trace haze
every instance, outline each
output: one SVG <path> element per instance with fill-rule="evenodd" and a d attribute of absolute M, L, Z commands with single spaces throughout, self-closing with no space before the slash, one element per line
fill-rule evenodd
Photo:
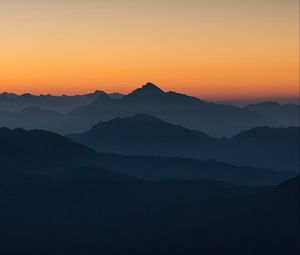
<path fill-rule="evenodd" d="M 7 91 L 21 93 L 79 94 L 101 89 L 111 93 L 115 91 L 126 93 L 138 85 L 151 81 L 160 85 L 166 90 L 170 89 L 213 100 L 243 100 L 269 98 L 295 98 L 299 94 L 299 17 L 297 0 L 263 0 L 259 1 L 221 0 L 206 1 L 196 0 L 135 1 L 123 0 L 98 1 L 94 0 L 1 0 L 0 5 L 0 52 L 1 56 L 0 67 L 0 92 Z"/>

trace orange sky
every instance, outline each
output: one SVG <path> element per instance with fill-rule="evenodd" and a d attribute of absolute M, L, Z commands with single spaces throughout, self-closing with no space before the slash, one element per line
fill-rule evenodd
<path fill-rule="evenodd" d="M 110 92 L 118 91 L 125 93 L 149 81 L 156 83 L 166 90 L 174 90 L 210 99 L 234 99 L 296 97 L 299 92 L 299 25 L 298 0 L 205 0 L 138 0 L 0 0 L 0 91 L 61 94 L 78 94 L 100 89 Z"/>

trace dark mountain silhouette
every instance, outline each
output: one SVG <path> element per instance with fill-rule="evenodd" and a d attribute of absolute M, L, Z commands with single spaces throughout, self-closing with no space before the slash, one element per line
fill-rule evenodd
<path fill-rule="evenodd" d="M 213 143 L 217 140 L 208 136 L 203 133 L 165 122 L 155 117 L 145 114 L 137 114 L 132 117 L 118 118 L 105 122 L 100 122 L 85 133 L 70 135 L 70 137 L 74 140 L 87 145 L 102 152 L 113 152 L 127 154 L 169 155 L 178 156 L 183 155 L 188 156 L 192 156 L 196 153 L 201 153 L 201 151 L 195 151 L 195 145 L 200 141 L 204 146 Z M 190 144 L 192 147 L 188 148 Z"/>
<path fill-rule="evenodd" d="M 216 136 L 233 135 L 243 130 L 262 125 L 275 126 L 279 124 L 260 115 L 251 111 L 230 105 L 210 103 L 197 98 L 174 92 L 165 92 L 152 83 L 148 83 L 127 95 L 112 94 L 112 95 L 107 94 L 102 91 L 96 91 L 96 93 L 79 96 L 67 97 L 69 96 L 55 97 L 50 95 L 42 96 L 34 96 L 27 94 L 19 96 L 7 94 L 0 95 L 0 126 L 12 128 L 19 128 L 17 127 L 32 129 L 38 128 L 56 132 L 63 134 L 85 131 L 100 121 L 105 121 L 117 117 L 124 117 L 133 115 L 137 113 L 142 112 L 153 115 L 169 122 L 202 131 L 210 135 Z M 29 107 L 38 107 L 43 114 L 43 118 L 36 117 L 34 120 L 27 116 L 24 112 L 14 113 L 13 110 L 23 110 Z M 52 110 L 62 112 L 54 118 Z M 50 123 L 52 125 L 44 125 L 43 122 Z"/>
<path fill-rule="evenodd" d="M 286 126 L 300 126 L 300 105 L 294 104 L 281 104 L 274 102 L 262 102 L 264 103 L 253 104 L 245 106 L 244 109 L 254 112 L 263 116 L 267 118 L 272 119 Z"/>
<path fill-rule="evenodd" d="M 68 167 L 82 165 L 87 165 L 95 160 L 98 154 L 91 149 L 60 136 L 54 133 L 38 130 L 27 131 L 23 129 L 17 129 L 13 130 L 5 128 L 0 128 L 0 144 L 1 148 L 0 151 L 6 151 L 8 152 L 0 155 L 1 162 L 14 168 L 23 169 L 37 168 L 37 171 L 53 167 Z M 7 150 L 7 147 L 12 149 Z"/>
<path fill-rule="evenodd" d="M 243 108 L 238 107 L 227 104 L 220 104 L 204 101 L 194 97 L 170 91 L 166 92 L 155 85 L 151 83 L 147 84 L 133 91 L 127 95 L 123 95 L 118 93 L 107 94 L 102 91 L 96 91 L 90 94 L 74 96 L 58 96 L 46 95 L 34 96 L 30 94 L 26 94 L 20 95 L 4 93 L 0 95 L 0 126 L 12 128 L 30 128 L 28 129 L 40 128 L 64 134 L 85 131 L 100 121 L 106 121 L 118 117 L 127 117 L 141 112 L 158 117 L 168 122 L 204 132 L 209 135 L 214 136 L 231 136 L 245 130 L 260 126 L 280 127 L 299 126 L 299 105 L 285 104 L 287 105 L 281 105 L 274 103 L 266 103 L 247 106 Z M 43 119 L 37 118 L 33 120 L 21 111 L 32 107 L 44 110 Z M 53 118 L 53 112 L 58 112 L 61 114 Z M 45 121 L 52 125 L 42 125 Z M 48 111 L 52 112 L 48 117 Z"/>
<path fill-rule="evenodd" d="M 129 94 L 117 100 L 107 100 L 97 104 L 92 104 L 82 107 L 78 107 L 69 113 L 68 117 L 74 121 L 77 120 L 78 125 L 73 128 L 72 132 L 79 132 L 82 130 L 87 129 L 101 120 L 108 120 L 117 117 L 124 117 L 133 115 L 137 113 L 142 112 L 155 116 L 175 124 L 179 124 L 186 127 L 196 129 L 215 136 L 232 135 L 242 130 L 257 126 L 266 125 L 277 125 L 276 123 L 265 118 L 255 113 L 233 106 L 210 103 L 197 98 L 174 92 L 165 92 L 150 82 L 135 90 Z"/>
<path fill-rule="evenodd" d="M 86 105 L 91 103 L 100 95 L 106 93 L 98 90 L 93 93 L 81 95 L 69 96 L 64 95 L 62 96 L 54 96 L 49 94 L 47 95 L 32 95 L 28 93 L 19 95 L 12 93 L 4 93 L 0 94 L 0 111 L 6 111 L 19 112 L 27 108 L 33 107 L 37 107 L 45 110 L 56 111 L 61 113 L 65 113 L 71 110 L 77 106 L 81 106 Z M 118 93 L 114 93 L 109 95 L 113 98 L 120 98 L 124 95 Z"/>
<path fill-rule="evenodd" d="M 253 165 L 261 167 L 267 167 L 282 171 L 291 171 L 299 173 L 300 130 L 299 127 L 279 128 L 258 127 L 247 131 L 244 131 L 234 137 L 230 141 L 231 157 L 236 158 L 229 161 L 241 165 L 239 164 Z M 254 165 L 253 162 L 260 162 Z M 221 161 L 222 157 L 219 158 Z"/>
<path fill-rule="evenodd" d="M 257 167 L 268 168 L 284 171 L 299 171 L 299 155 L 300 151 L 299 147 L 300 132 L 300 128 L 277 128 L 261 127 L 242 132 L 231 138 L 213 138 L 199 131 L 192 130 L 165 122 L 155 117 L 145 114 L 137 114 L 132 117 L 118 118 L 105 122 L 100 122 L 88 131 L 81 134 L 70 135 L 69 137 L 75 141 L 84 144 L 101 152 L 111 152 L 124 154 L 147 155 L 176 156 L 196 158 L 203 160 L 219 160 L 240 165 L 249 165 Z"/>
<path fill-rule="evenodd" d="M 290 170 L 294 168 L 299 156 L 299 128 L 274 128 L 262 127 L 244 131 L 230 138 L 213 138 L 203 133 L 163 121 L 156 116 L 168 116 L 175 124 L 178 117 L 181 125 L 212 128 L 212 133 L 228 133 L 230 125 L 235 131 L 267 120 L 257 114 L 232 107 L 208 103 L 192 97 L 171 92 L 166 93 L 150 83 L 126 96 L 115 98 L 99 91 L 96 98 L 86 106 L 81 106 L 66 115 L 35 105 L 22 109 L 19 113 L 0 111 L 0 125 L 42 128 L 64 132 L 71 130 L 81 130 L 90 124 L 97 123 L 102 119 L 109 119 L 116 114 L 123 116 L 134 115 L 136 111 L 148 113 L 101 122 L 82 135 L 71 135 L 72 139 L 88 144 L 91 148 L 60 135 L 48 131 L 0 128 L 0 241 L 0 254 L 58 254 L 82 254 L 138 255 L 167 254 L 180 255 L 217 254 L 294 255 L 300 252 L 299 216 L 300 212 L 299 176 L 291 179 L 296 174 L 265 169 L 272 165 L 273 169 Z M 123 155 L 96 151 L 104 151 L 143 155 Z M 256 165 L 264 168 L 247 167 L 243 165 Z M 222 162 L 226 160 L 242 166 Z M 222 127 L 222 116 L 227 119 Z M 155 154 L 164 156 L 150 156 L 145 154 Z M 149 113 L 156 113 L 154 118 Z"/>
<path fill-rule="evenodd" d="M 0 161 L 3 166 L 19 169 L 27 173 L 47 173 L 51 175 L 60 175 L 66 172 L 69 168 L 80 167 L 80 166 L 101 168 L 149 180 L 164 180 L 168 179 L 181 180 L 192 180 L 211 179 L 230 183 L 251 185 L 272 184 L 280 182 L 290 177 L 291 173 L 277 173 L 271 170 L 248 167 L 239 167 L 229 164 L 216 161 L 201 161 L 193 159 L 152 156 L 123 156 L 115 154 L 103 153 L 98 153 L 95 151 L 62 136 L 49 132 L 36 130 L 28 131 L 21 129 L 12 130 L 3 128 L 0 131 Z"/>
<path fill-rule="evenodd" d="M 212 181 L 169 181 L 151 182 L 116 173 L 108 172 L 102 169 L 88 168 L 73 169 L 60 176 L 52 177 L 47 174 L 31 175 L 9 168 L 0 168 L 0 199 L 2 206 L 0 213 L 0 222 L 1 254 L 111 254 L 115 255 L 128 254 L 190 254 L 231 254 L 235 255 L 246 254 L 264 255 L 269 254 L 284 254 L 295 255 L 299 253 L 299 195 L 298 191 L 299 179 L 290 180 L 276 187 L 259 187 L 253 188 L 236 186 Z"/>
<path fill-rule="evenodd" d="M 157 95 L 161 95 L 165 92 L 158 87 L 152 83 L 147 83 L 146 85 L 142 86 L 142 87 L 135 90 L 129 95 L 134 96 L 146 96 Z"/>

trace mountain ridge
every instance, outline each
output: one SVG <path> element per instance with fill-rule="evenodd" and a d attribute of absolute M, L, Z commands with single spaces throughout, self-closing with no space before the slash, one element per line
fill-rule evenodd
<path fill-rule="evenodd" d="M 81 144 L 75 142 L 67 138 L 54 133 L 40 130 L 27 131 L 23 129 L 0 129 L 0 164 L 13 168 L 21 169 L 26 172 L 31 173 L 47 173 L 51 175 L 62 175 L 67 169 L 77 167 L 95 167 L 105 169 L 114 172 L 130 175 L 148 180 L 162 180 L 166 179 L 185 180 L 191 180 L 212 179 L 231 183 L 252 185 L 278 183 L 290 177 L 292 174 L 282 173 L 278 173 L 271 170 L 246 167 L 238 167 L 228 163 L 213 161 L 201 161 L 192 159 L 177 157 L 143 156 L 126 156 L 109 153 L 99 153 Z M 13 149 L 6 153 L 1 153 L 9 147 Z"/>
<path fill-rule="evenodd" d="M 11 128 L 22 127 L 28 129 L 38 128 L 56 132 L 62 134 L 78 133 L 87 130 L 100 121 L 107 121 L 113 118 L 131 116 L 137 113 L 142 112 L 155 116 L 165 121 L 191 129 L 194 129 L 215 137 L 232 136 L 242 131 L 258 126 L 284 127 L 291 121 L 295 122 L 294 113 L 286 117 L 277 119 L 249 108 L 242 108 L 225 104 L 221 104 L 205 101 L 195 97 L 171 91 L 166 92 L 150 82 L 134 90 L 127 95 L 116 95 L 113 97 L 102 91 L 96 91 L 92 94 L 88 94 L 81 96 L 69 96 L 57 97 L 49 96 L 35 97 L 36 102 L 29 106 L 38 107 L 45 110 L 40 117 L 33 118 L 21 112 L 16 113 L 4 110 L 1 106 L 3 102 L 0 97 L 0 126 L 5 126 Z M 24 109 L 27 98 L 33 97 L 28 94 L 22 96 L 23 103 L 17 107 Z M 55 111 L 62 106 L 65 110 L 54 116 L 53 112 L 49 114 L 47 111 Z M 6 109 L 13 110 L 12 105 L 6 105 Z M 290 110 L 297 113 L 297 110 Z"/>
<path fill-rule="evenodd" d="M 299 146 L 298 142 L 300 129 L 298 127 L 282 128 L 258 127 L 249 130 L 243 131 L 236 135 L 229 138 L 217 138 L 209 136 L 202 132 L 166 122 L 156 117 L 146 114 L 141 113 L 130 117 L 116 118 L 106 122 L 100 122 L 87 131 L 80 134 L 68 135 L 71 139 L 91 147 L 101 152 L 110 152 L 119 153 L 127 155 L 152 155 L 177 156 L 195 158 L 202 160 L 208 160 L 212 159 L 240 165 L 248 165 L 284 171 L 298 171 L 299 167 L 299 161 L 297 156 L 299 151 Z M 282 148 L 285 148 L 285 152 L 282 152 Z"/>

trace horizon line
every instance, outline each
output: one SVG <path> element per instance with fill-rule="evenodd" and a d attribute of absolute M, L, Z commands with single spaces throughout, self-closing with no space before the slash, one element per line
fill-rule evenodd
<path fill-rule="evenodd" d="M 199 100 L 208 101 L 212 101 L 224 103 L 232 103 L 241 104 L 249 102 L 268 102 L 287 103 L 300 104 L 300 95 L 290 96 L 284 96 L 280 97 L 276 96 L 248 97 L 233 97 L 235 96 L 229 97 L 203 97 L 199 95 L 194 95 L 186 93 L 177 92 L 170 90 L 168 91 L 164 91 L 165 93 L 170 92 L 174 92 L 185 95 L 198 98 Z M 131 90 L 129 93 L 122 93 L 117 91 L 113 92 L 107 92 L 101 89 L 97 89 L 89 92 L 77 93 L 65 93 L 57 94 L 49 92 L 50 93 L 36 93 L 28 92 L 20 93 L 8 91 L 0 91 L 0 95 L 6 94 L 9 95 L 14 95 L 18 96 L 29 95 L 37 97 L 40 96 L 64 97 L 74 97 L 79 96 L 90 95 L 94 94 L 98 92 L 102 92 L 108 95 L 114 94 L 118 94 L 126 96 L 136 89 Z"/>

